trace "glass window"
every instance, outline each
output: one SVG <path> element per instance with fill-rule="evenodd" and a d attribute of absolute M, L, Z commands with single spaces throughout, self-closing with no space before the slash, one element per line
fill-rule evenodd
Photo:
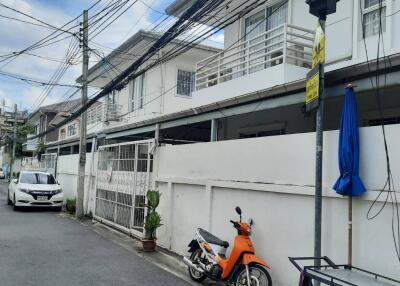
<path fill-rule="evenodd" d="M 386 10 L 385 3 L 386 2 L 382 1 L 382 10 L 380 7 L 379 0 L 364 0 L 363 21 L 363 25 L 364 33 L 365 37 L 367 37 L 379 34 L 380 26 L 381 24 L 382 33 L 386 31 Z"/>
<path fill-rule="evenodd" d="M 191 71 L 178 70 L 177 79 L 177 94 L 183 96 L 191 96 L 193 89 L 194 91 L 195 81 L 194 83 L 195 77 L 195 73 Z"/>
<path fill-rule="evenodd" d="M 20 183 L 33 184 L 56 184 L 56 180 L 54 178 L 51 174 L 33 173 L 21 173 L 20 179 Z"/>
<path fill-rule="evenodd" d="M 76 122 L 75 124 L 69 125 L 68 128 L 68 136 L 72 136 L 76 135 Z"/>
<path fill-rule="evenodd" d="M 138 107 L 140 109 L 142 109 L 144 105 L 144 88 L 145 78 L 145 74 L 142 74 L 139 79 L 139 85 L 138 96 L 139 94 Z"/>
<path fill-rule="evenodd" d="M 288 8 L 288 3 L 287 1 L 284 3 L 279 3 L 271 7 L 268 7 L 266 13 L 267 17 L 266 28 L 268 30 L 270 30 L 283 24 L 287 22 Z"/>
<path fill-rule="evenodd" d="M 131 112 L 135 111 L 135 80 L 133 80 L 130 82 L 129 89 L 130 87 L 129 92 L 130 100 L 129 107 L 129 111 Z"/>
<path fill-rule="evenodd" d="M 265 32 L 265 11 L 263 10 L 245 19 L 245 38 L 246 40 L 251 39 Z"/>

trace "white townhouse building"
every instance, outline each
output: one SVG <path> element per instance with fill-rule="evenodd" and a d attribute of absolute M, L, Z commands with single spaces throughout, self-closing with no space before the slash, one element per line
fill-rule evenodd
<path fill-rule="evenodd" d="M 106 96 L 100 105 L 88 111 L 88 131 L 93 131 L 122 126 L 187 109 L 192 106 L 192 95 L 195 90 L 195 76 L 196 62 L 220 52 L 219 49 L 204 45 L 197 45 L 196 47 L 173 59 L 151 69 L 125 86 L 122 90 L 117 90 Z M 159 39 L 160 35 L 155 33 L 141 30 L 96 64 L 90 68 L 88 78 L 90 87 L 102 88 L 106 85 L 121 71 L 125 69 L 143 54 L 155 41 Z M 186 44 L 183 40 L 174 40 L 149 61 L 155 61 L 163 55 Z"/>
<path fill-rule="evenodd" d="M 157 231 L 159 245 L 180 254 L 184 254 L 196 228 L 202 227 L 231 243 L 235 233 L 228 221 L 235 217 L 234 207 L 240 205 L 246 217 L 253 217 L 256 222 L 253 237 L 258 254 L 270 264 L 274 285 L 295 285 L 298 281 L 298 271 L 289 263 L 288 256 L 308 256 L 313 255 L 315 171 L 315 113 L 304 109 L 306 76 L 311 66 L 311 51 L 317 19 L 309 14 L 304 0 L 271 0 L 260 6 L 246 10 L 224 32 L 224 49 L 220 51 L 200 46 L 137 79 L 123 90 L 109 95 L 103 106 L 113 105 L 110 112 L 103 108 L 98 125 L 89 126 L 89 137 L 100 146 L 97 152 L 88 155 L 87 174 L 90 181 L 86 190 L 86 212 L 98 219 L 140 238 L 144 212 L 139 206 L 147 189 L 156 188 L 162 193 L 160 207 L 164 225 Z M 336 13 L 328 16 L 326 27 L 326 93 L 324 126 L 322 252 L 338 263 L 347 262 L 347 200 L 333 192 L 332 187 L 339 175 L 338 158 L 338 130 L 345 86 L 352 82 L 357 95 L 360 129 L 360 175 L 367 189 L 367 194 L 354 200 L 353 215 L 353 261 L 356 265 L 400 280 L 400 268 L 392 239 L 392 202 L 385 203 L 386 189 L 378 199 L 387 178 L 382 125 L 385 129 L 395 190 L 400 191 L 400 148 L 400 39 L 396 28 L 400 27 L 400 0 L 385 0 L 380 10 L 378 0 L 340 0 Z M 142 50 L 141 37 L 147 37 L 148 33 L 141 32 L 108 56 L 105 62 L 96 64 L 90 71 L 90 79 L 100 75 L 92 84 L 102 88 L 118 70 L 126 68 L 131 57 Z M 226 0 L 216 10 L 222 13 L 214 19 L 224 19 L 256 1 Z M 168 15 L 178 16 L 195 1 L 176 0 L 165 10 Z M 378 203 L 372 209 L 386 206 L 377 218 L 368 221 L 367 213 L 376 198 Z M 60 166 L 77 164 L 77 155 L 59 156 Z M 67 148 L 78 141 L 65 140 L 49 146 L 49 151 Z M 60 169 L 60 180 L 74 192 L 67 182 L 72 174 Z M 381 20 L 383 37 L 378 36 Z M 105 181 L 111 169 L 111 181 Z M 380 84 L 378 98 L 377 78 Z M 377 59 L 378 41 L 380 52 Z"/>

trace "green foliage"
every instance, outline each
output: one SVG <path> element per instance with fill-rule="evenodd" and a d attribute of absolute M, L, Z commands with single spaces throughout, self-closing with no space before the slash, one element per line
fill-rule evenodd
<path fill-rule="evenodd" d="M 45 153 L 46 151 L 47 146 L 43 140 L 40 140 L 37 145 L 35 153 L 38 157 L 39 161 L 41 159 L 41 155 Z"/>
<path fill-rule="evenodd" d="M 76 199 L 67 199 L 66 204 L 66 211 L 71 214 L 75 214 L 76 208 Z"/>
<path fill-rule="evenodd" d="M 34 127 L 30 124 L 27 123 L 25 124 L 17 127 L 16 146 L 16 157 L 21 157 L 27 155 L 29 155 L 24 153 L 23 151 L 23 143 L 25 143 L 27 139 L 27 135 L 33 133 L 34 131 Z M 13 133 L 8 134 L 11 135 L 6 139 L 6 143 L 9 147 L 11 151 L 12 149 L 13 140 L 12 142 Z"/>
<path fill-rule="evenodd" d="M 144 227 L 146 232 L 146 238 L 149 239 L 156 239 L 156 231 L 161 225 L 162 227 L 161 220 L 162 222 L 161 216 L 156 210 L 159 204 L 160 200 L 160 195 L 159 191 L 148 191 L 146 195 L 147 199 L 147 214 Z"/>

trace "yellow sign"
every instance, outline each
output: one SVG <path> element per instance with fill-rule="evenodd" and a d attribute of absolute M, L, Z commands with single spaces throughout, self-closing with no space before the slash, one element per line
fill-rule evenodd
<path fill-rule="evenodd" d="M 307 76 L 306 91 L 306 99 L 305 97 L 306 105 L 308 106 L 312 103 L 315 102 L 316 107 L 318 104 L 319 95 L 320 91 L 320 78 L 319 65 L 312 69 Z M 307 109 L 312 109 L 312 107 L 308 107 Z M 313 103 L 313 107 L 315 107 Z"/>
<path fill-rule="evenodd" d="M 314 43 L 312 51 L 312 68 L 314 68 L 317 64 L 321 64 L 325 63 L 325 36 L 324 32 L 319 24 L 318 24 L 315 35 Z"/>

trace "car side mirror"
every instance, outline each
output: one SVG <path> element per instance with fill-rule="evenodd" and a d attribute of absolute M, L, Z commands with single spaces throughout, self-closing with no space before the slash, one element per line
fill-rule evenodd
<path fill-rule="evenodd" d="M 16 178 L 12 180 L 14 182 L 12 183 L 18 184 L 18 178 L 17 180 Z"/>

